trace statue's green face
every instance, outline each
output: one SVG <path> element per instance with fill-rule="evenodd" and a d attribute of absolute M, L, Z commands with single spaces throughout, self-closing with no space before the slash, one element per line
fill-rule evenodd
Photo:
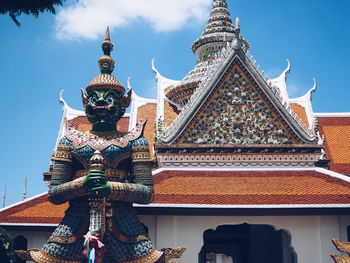
<path fill-rule="evenodd" d="M 85 111 L 88 119 L 92 124 L 94 130 L 99 131 L 108 131 L 115 130 L 117 121 L 120 119 L 125 112 L 125 108 L 123 108 L 121 104 L 122 94 L 110 89 L 103 89 L 99 90 L 92 90 L 88 91 L 87 96 L 85 107 Z"/>

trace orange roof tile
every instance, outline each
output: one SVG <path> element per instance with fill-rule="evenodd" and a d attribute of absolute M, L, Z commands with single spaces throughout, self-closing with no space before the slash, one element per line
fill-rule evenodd
<path fill-rule="evenodd" d="M 153 156 L 153 146 L 155 142 L 155 126 L 157 114 L 157 104 L 153 103 L 149 103 L 147 104 L 142 106 L 138 108 L 137 117 L 137 121 L 146 120 L 147 120 L 146 125 L 144 129 L 144 136 L 147 140 L 149 144 L 150 148 L 150 152 Z"/>
<path fill-rule="evenodd" d="M 68 206 L 68 202 L 62 205 L 54 205 L 49 202 L 47 194 L 44 194 L 36 198 L 26 201 L 20 203 L 8 209 L 6 209 L 0 212 L 0 223 L 11 223 L 34 224 L 58 224 L 61 220 L 64 215 L 64 213 Z"/>
<path fill-rule="evenodd" d="M 176 118 L 180 112 L 175 106 L 171 104 L 167 101 L 165 99 L 164 104 L 164 123 L 165 127 L 169 126 Z"/>
<path fill-rule="evenodd" d="M 328 160 L 330 158 L 330 169 L 340 173 L 350 174 L 350 117 L 318 117 L 319 125 L 319 129 L 321 134 L 325 139 L 325 148 Z"/>
<path fill-rule="evenodd" d="M 155 174 L 154 179 L 155 195 L 154 204 L 173 204 L 178 205 L 191 204 L 222 205 L 318 205 L 331 205 L 336 209 L 337 205 L 350 204 L 350 182 L 319 172 L 325 169 L 313 170 L 269 170 L 265 171 L 259 170 L 252 171 L 222 170 L 193 171 L 175 170 L 165 170 Z M 47 193 L 40 196 L 0 211 L 0 224 L 19 223 L 24 224 L 58 224 L 69 204 L 54 205 L 48 202 Z"/>
<path fill-rule="evenodd" d="M 305 108 L 299 104 L 295 103 L 290 104 L 290 105 L 295 114 L 299 117 L 306 126 L 307 127 L 309 128 L 310 126 L 307 116 Z"/>
<path fill-rule="evenodd" d="M 350 203 L 350 183 L 329 176 L 312 170 L 298 171 L 296 170 L 286 171 L 184 171 L 164 171 L 154 176 L 155 184 L 155 203 L 187 204 L 254 205 L 293 204 L 345 204 Z"/>

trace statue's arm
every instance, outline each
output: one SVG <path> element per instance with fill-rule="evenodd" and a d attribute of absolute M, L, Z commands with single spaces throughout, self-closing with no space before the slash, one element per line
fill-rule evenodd
<path fill-rule="evenodd" d="M 151 169 L 151 163 L 149 149 L 147 141 L 142 137 L 137 140 L 133 142 L 132 153 L 132 182 L 126 183 L 113 182 L 109 182 L 111 189 L 110 198 L 116 200 L 135 203 L 146 204 L 150 203 L 153 199 L 154 190 L 153 189 L 153 183 Z"/>
<path fill-rule="evenodd" d="M 79 179 L 72 180 L 73 176 L 72 161 L 71 146 L 62 144 L 59 144 L 55 153 L 52 159 L 53 163 L 53 167 L 52 176 L 49 188 L 48 195 L 49 201 L 54 204 L 62 204 L 73 199 L 86 195 L 88 194 L 82 183 L 85 177 L 77 178 Z"/>

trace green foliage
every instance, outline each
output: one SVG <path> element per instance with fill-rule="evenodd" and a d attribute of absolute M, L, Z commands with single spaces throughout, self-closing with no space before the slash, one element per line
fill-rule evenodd
<path fill-rule="evenodd" d="M 16 263 L 15 258 L 13 242 L 9 237 L 5 230 L 1 228 L 0 229 L 0 256 L 1 262 L 8 263 Z"/>
<path fill-rule="evenodd" d="M 55 14 L 55 10 L 54 5 L 61 5 L 66 0 L 0 0 L 0 14 L 9 14 L 12 19 L 16 24 L 16 25 L 20 26 L 20 22 L 17 19 L 18 16 L 22 14 L 31 15 L 38 17 L 40 13 L 50 12 Z"/>

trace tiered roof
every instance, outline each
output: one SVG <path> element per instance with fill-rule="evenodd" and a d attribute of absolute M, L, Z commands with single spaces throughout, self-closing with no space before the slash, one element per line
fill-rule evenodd
<path fill-rule="evenodd" d="M 346 176 L 320 168 L 270 169 L 262 169 L 258 170 L 248 169 L 158 169 L 153 172 L 154 176 L 155 198 L 151 205 L 134 205 L 144 214 L 150 214 L 155 213 L 155 209 L 170 209 L 174 208 L 193 209 L 214 208 L 229 209 L 257 209 L 261 208 L 282 209 L 320 209 L 327 213 L 331 213 L 328 209 L 342 209 L 350 207 L 350 179 Z M 17 225 L 48 226 L 58 224 L 63 216 L 68 204 L 54 205 L 47 200 L 47 193 L 40 195 L 1 210 L 0 211 L 0 225 Z"/>

